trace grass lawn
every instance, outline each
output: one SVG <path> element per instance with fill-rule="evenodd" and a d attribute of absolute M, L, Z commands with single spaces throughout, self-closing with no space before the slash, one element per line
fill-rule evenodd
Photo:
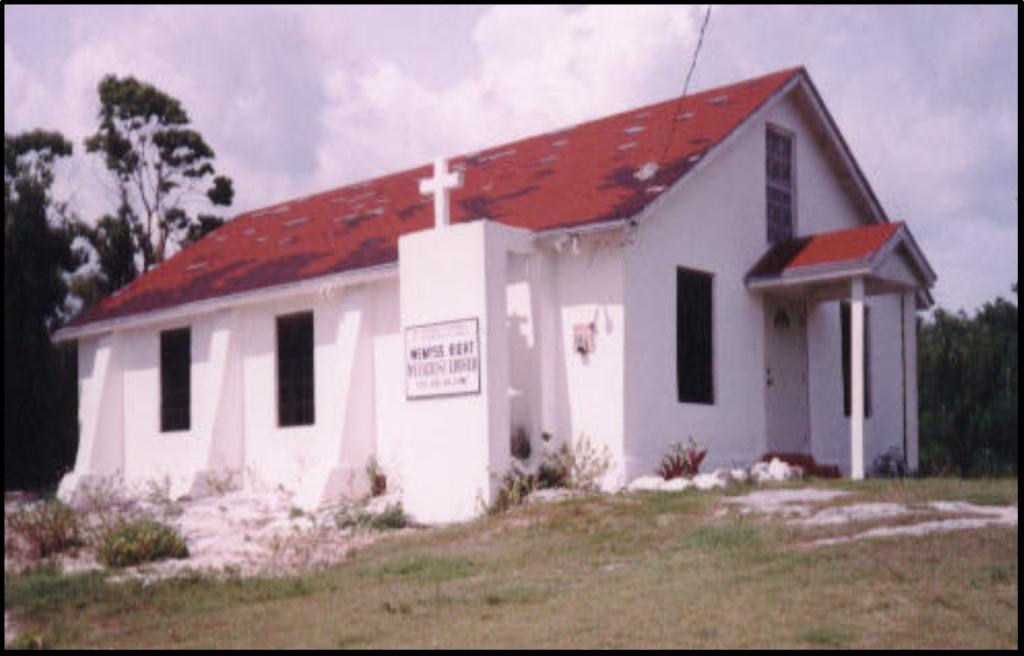
<path fill-rule="evenodd" d="M 381 647 L 750 648 L 758 647 L 949 648 L 1016 648 L 1018 643 L 1018 542 L 1016 526 L 871 540 L 811 549 L 801 546 L 808 533 L 765 517 L 714 516 L 723 494 L 690 492 L 591 497 L 529 507 L 455 527 L 398 534 L 382 539 L 339 566 L 297 578 L 214 580 L 196 575 L 147 585 L 106 583 L 101 573 L 65 577 L 50 569 L 5 576 L 5 609 L 17 619 L 22 640 L 58 647 L 173 648 Z M 860 500 L 908 503 L 958 499 L 984 504 L 1017 504 L 1017 480 L 987 481 L 925 480 L 916 481 L 814 482 L 814 486 L 848 489 Z"/>

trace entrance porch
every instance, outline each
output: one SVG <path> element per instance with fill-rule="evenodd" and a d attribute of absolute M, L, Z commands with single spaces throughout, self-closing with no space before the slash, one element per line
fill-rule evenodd
<path fill-rule="evenodd" d="M 917 469 L 916 311 L 932 304 L 928 290 L 936 278 L 904 224 L 896 222 L 803 237 L 774 245 L 746 276 L 747 289 L 762 296 L 764 307 L 766 452 L 813 459 L 823 454 L 836 455 L 837 423 L 845 423 L 848 459 L 841 468 L 855 480 L 864 478 L 866 471 L 865 424 L 874 412 L 887 420 L 876 440 L 896 447 L 909 470 Z M 829 421 L 836 413 L 837 402 L 814 402 L 814 398 L 829 399 L 829 391 L 837 388 L 842 380 L 842 419 Z M 833 356 L 838 349 L 841 354 L 838 367 Z M 890 338 L 872 340 L 873 332 Z"/>

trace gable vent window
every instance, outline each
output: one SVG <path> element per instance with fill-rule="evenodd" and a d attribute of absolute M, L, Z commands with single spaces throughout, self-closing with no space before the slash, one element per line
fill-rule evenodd
<path fill-rule="evenodd" d="M 277 365 L 278 399 L 278 422 L 281 427 L 304 425 L 312 425 L 315 421 L 314 383 L 313 324 L 313 312 L 305 312 L 277 317 Z"/>
<path fill-rule="evenodd" d="M 186 431 L 190 429 L 190 368 L 191 362 L 190 329 L 186 328 L 160 332 L 161 427 L 161 432 Z"/>
<path fill-rule="evenodd" d="M 712 274 L 681 268 L 677 268 L 677 368 L 678 398 L 680 402 L 692 403 L 713 404 L 712 317 Z"/>
<path fill-rule="evenodd" d="M 769 126 L 766 133 L 766 183 L 767 239 L 770 245 L 793 238 L 793 140 L 792 136 Z"/>
<path fill-rule="evenodd" d="M 843 394 L 844 413 L 846 417 L 851 415 L 851 365 L 851 323 L 850 304 L 844 301 L 840 303 Z M 871 392 L 870 308 L 865 304 L 864 311 L 864 409 L 865 417 L 870 417 L 872 413 Z"/>

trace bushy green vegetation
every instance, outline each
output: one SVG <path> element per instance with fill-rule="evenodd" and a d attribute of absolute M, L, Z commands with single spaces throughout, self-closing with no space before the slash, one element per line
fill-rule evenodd
<path fill-rule="evenodd" d="M 345 506 L 338 510 L 334 516 L 335 526 L 340 529 L 359 528 L 366 528 L 372 530 L 385 530 L 405 528 L 408 524 L 408 519 L 400 502 L 396 502 L 387 505 L 381 513 L 372 513 L 360 508 Z"/>
<path fill-rule="evenodd" d="M 920 455 L 922 472 L 927 475 L 981 476 L 1018 473 L 1018 310 L 1015 303 L 999 298 L 986 304 L 971 318 L 962 312 L 955 314 L 937 308 L 932 320 L 918 325 L 918 380 L 920 415 Z"/>
<path fill-rule="evenodd" d="M 29 558 L 34 560 L 48 557 L 84 545 L 81 521 L 73 509 L 56 499 L 48 499 L 43 502 L 14 512 L 5 517 L 5 549 L 13 553 L 22 553 Z"/>
<path fill-rule="evenodd" d="M 171 558 L 187 558 L 189 554 L 185 540 L 175 528 L 149 518 L 121 520 L 101 535 L 97 555 L 100 562 L 109 567 L 128 567 L 142 563 Z"/>
<path fill-rule="evenodd" d="M 485 509 L 488 514 L 498 514 L 523 503 L 532 492 L 541 489 L 561 488 L 591 493 L 598 489 L 600 480 L 609 470 L 611 459 L 607 446 L 596 447 L 585 435 L 581 435 L 571 447 L 564 441 L 557 449 L 544 449 L 543 458 L 535 473 L 528 471 L 515 462 L 501 478 L 495 500 Z"/>

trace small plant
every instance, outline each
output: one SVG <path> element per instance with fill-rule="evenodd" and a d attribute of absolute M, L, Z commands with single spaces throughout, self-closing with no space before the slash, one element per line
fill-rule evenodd
<path fill-rule="evenodd" d="M 699 473 L 699 468 L 707 453 L 707 449 L 700 449 L 695 440 L 691 436 L 685 449 L 680 443 L 673 444 L 670 453 L 663 458 L 657 472 L 665 480 L 682 477 L 693 477 Z"/>
<path fill-rule="evenodd" d="M 532 450 L 529 435 L 525 428 L 520 425 L 512 434 L 510 438 L 510 447 L 511 455 L 518 460 L 523 461 L 527 461 L 530 457 Z"/>
<path fill-rule="evenodd" d="M 112 528 L 102 534 L 97 556 L 101 563 L 109 567 L 128 567 L 142 563 L 171 558 L 187 558 L 189 554 L 185 541 L 175 528 L 148 518 L 147 519 L 121 520 Z"/>
<path fill-rule="evenodd" d="M 72 505 L 84 516 L 94 518 L 102 529 L 110 528 L 119 518 L 133 514 L 138 510 L 138 500 L 126 490 L 119 475 L 115 474 L 90 481 L 84 482 L 77 490 Z M 156 493 L 152 488 L 150 494 Z"/>
<path fill-rule="evenodd" d="M 381 513 L 372 513 L 350 506 L 342 507 L 334 516 L 335 525 L 340 530 L 355 528 L 364 528 L 372 530 L 385 530 L 405 528 L 408 524 L 408 519 L 400 502 L 389 504 Z"/>
<path fill-rule="evenodd" d="M 146 481 L 145 502 L 150 506 L 157 509 L 158 515 L 164 519 L 181 516 L 184 512 L 184 508 L 173 499 L 171 493 L 171 481 L 169 476 L 162 479 L 154 479 Z M 105 525 L 109 527 L 115 516 L 105 518 Z M 126 516 L 138 509 L 123 510 L 121 515 Z"/>
<path fill-rule="evenodd" d="M 549 453 L 548 458 L 538 468 L 537 478 L 538 488 L 542 489 L 565 488 L 569 487 L 569 471 L 563 464 L 554 461 Z"/>
<path fill-rule="evenodd" d="M 513 464 L 509 471 L 503 476 L 497 493 L 492 503 L 487 509 L 488 514 L 496 514 L 504 512 L 515 506 L 521 505 L 529 494 L 539 487 L 538 478 L 526 472 Z"/>
<path fill-rule="evenodd" d="M 370 484 L 371 496 L 376 497 L 384 494 L 387 488 L 387 479 L 374 455 L 369 457 L 365 470 Z"/>
<path fill-rule="evenodd" d="M 43 502 L 13 513 L 6 518 L 5 543 L 15 552 L 22 552 L 31 559 L 40 559 L 83 545 L 82 527 L 80 519 L 74 510 L 66 504 L 56 499 L 49 499 Z"/>
<path fill-rule="evenodd" d="M 598 488 L 600 480 L 608 470 L 611 458 L 606 444 L 599 449 L 584 435 L 581 435 L 571 449 L 565 442 L 556 451 L 546 453 L 545 461 L 539 468 L 537 477 L 539 487 L 544 488 L 564 487 L 584 491 L 592 491 Z"/>
<path fill-rule="evenodd" d="M 399 503 L 389 504 L 381 514 L 370 514 L 366 525 L 372 530 L 391 530 L 405 528 L 408 524 L 408 519 L 400 502 Z"/>
<path fill-rule="evenodd" d="M 872 471 L 875 476 L 891 478 L 896 477 L 903 478 L 906 474 L 906 463 L 899 448 L 892 447 L 884 453 L 877 456 L 873 462 Z"/>

